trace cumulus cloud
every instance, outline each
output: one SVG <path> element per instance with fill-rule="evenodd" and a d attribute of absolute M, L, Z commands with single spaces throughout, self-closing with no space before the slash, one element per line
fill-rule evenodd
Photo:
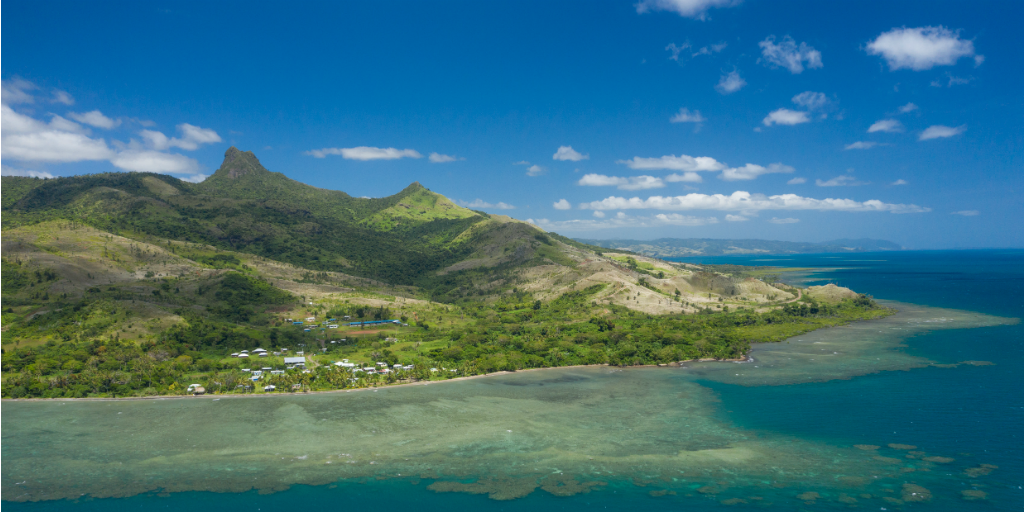
<path fill-rule="evenodd" d="M 0 175 L 5 176 L 28 177 L 46 179 L 51 179 L 55 177 L 51 173 L 44 171 L 31 170 L 17 169 L 6 166 L 0 166 Z"/>
<path fill-rule="evenodd" d="M 816 185 L 820 187 L 852 186 L 857 186 L 871 184 L 868 182 L 864 182 L 858 181 L 855 177 L 847 175 L 841 175 L 826 181 L 819 179 L 816 180 Z"/>
<path fill-rule="evenodd" d="M 501 202 L 494 204 L 488 203 L 478 198 L 471 202 L 459 201 L 458 202 L 461 206 L 469 208 L 477 208 L 500 209 L 504 210 L 515 209 L 515 206 L 507 203 Z"/>
<path fill-rule="evenodd" d="M 329 155 L 341 155 L 344 159 L 364 161 L 377 160 L 392 160 L 404 158 L 423 158 L 420 153 L 412 149 L 381 148 L 377 147 L 360 146 L 351 148 L 325 148 L 307 151 L 304 154 L 318 158 L 324 158 Z"/>
<path fill-rule="evenodd" d="M 725 216 L 725 220 L 729 222 L 739 222 L 746 221 L 750 220 L 748 218 L 741 215 L 738 215 L 728 214 Z"/>
<path fill-rule="evenodd" d="M 900 113 L 908 113 L 919 109 L 919 107 L 915 104 L 911 102 L 902 106 L 898 109 Z"/>
<path fill-rule="evenodd" d="M 891 183 L 891 185 L 896 186 L 903 185 L 907 185 L 908 183 L 907 181 L 902 179 L 899 179 Z"/>
<path fill-rule="evenodd" d="M 179 177 L 183 181 L 194 183 L 200 183 L 210 176 L 200 173 Z"/>
<path fill-rule="evenodd" d="M 946 66 L 955 64 L 960 58 L 976 56 L 973 41 L 960 39 L 959 33 L 950 30 L 942 26 L 930 27 L 896 28 L 882 34 L 867 44 L 866 49 L 869 54 L 880 56 L 886 60 L 890 70 L 907 69 L 918 71 L 930 69 L 935 66 Z M 975 63 L 981 63 L 976 58 Z"/>
<path fill-rule="evenodd" d="M 806 178 L 802 177 L 795 177 L 787 181 L 787 184 L 791 185 L 802 184 L 806 183 Z"/>
<path fill-rule="evenodd" d="M 465 158 L 441 154 L 433 152 L 428 157 L 430 162 L 435 163 L 444 163 L 456 161 L 465 160 Z"/>
<path fill-rule="evenodd" d="M 792 218 L 780 218 L 774 217 L 770 219 L 769 218 L 768 222 L 776 224 L 787 224 L 798 223 L 800 219 Z"/>
<path fill-rule="evenodd" d="M 745 80 L 739 75 L 738 71 L 733 70 L 727 74 L 721 76 L 719 81 L 715 88 L 720 94 L 727 95 L 736 92 L 746 85 Z"/>
<path fill-rule="evenodd" d="M 870 133 L 880 132 L 895 133 L 901 132 L 905 129 L 900 121 L 893 119 L 885 119 L 874 122 L 868 129 L 867 132 Z"/>
<path fill-rule="evenodd" d="M 721 43 L 714 44 L 707 46 L 702 47 L 694 52 L 690 57 L 696 57 L 702 55 L 710 55 L 714 53 L 718 53 L 725 49 L 728 46 L 726 42 L 719 42 Z"/>
<path fill-rule="evenodd" d="M 641 14 L 653 11 L 665 11 L 674 12 L 684 17 L 692 18 L 702 20 L 707 19 L 707 11 L 712 8 L 720 8 L 731 7 L 738 4 L 740 0 L 642 0 L 635 5 L 637 13 Z"/>
<path fill-rule="evenodd" d="M 553 208 L 560 210 L 567 210 L 571 209 L 571 204 L 567 200 L 563 198 L 558 201 L 553 203 Z"/>
<path fill-rule="evenodd" d="M 129 171 L 176 174 L 194 174 L 198 172 L 199 166 L 197 161 L 184 155 L 167 153 L 153 150 L 127 150 L 119 153 L 111 159 L 111 163 L 117 167 Z"/>
<path fill-rule="evenodd" d="M 529 161 L 521 160 L 523 161 L 518 161 L 513 163 L 513 165 L 530 165 L 530 163 Z"/>
<path fill-rule="evenodd" d="M 798 44 L 789 36 L 785 36 L 780 43 L 775 44 L 775 36 L 773 35 L 758 43 L 762 50 L 762 59 L 758 60 L 774 67 L 784 67 L 793 74 L 800 74 L 806 68 L 811 69 L 823 67 L 820 52 L 803 42 Z"/>
<path fill-rule="evenodd" d="M 593 231 L 606 229 L 658 227 L 671 226 L 701 226 L 719 223 L 717 217 L 701 217 L 676 214 L 659 214 L 652 216 L 628 216 L 620 212 L 615 217 L 606 219 L 602 214 L 597 220 L 591 219 L 579 219 L 560 221 L 552 221 L 548 219 L 526 219 L 531 223 L 549 231 L 568 232 Z"/>
<path fill-rule="evenodd" d="M 640 190 L 656 188 L 661 188 L 665 186 L 664 181 L 660 178 L 649 176 L 620 177 L 595 174 L 586 174 L 577 183 L 582 186 L 615 186 L 621 190 Z"/>
<path fill-rule="evenodd" d="M 699 183 L 703 181 L 701 176 L 695 172 L 685 172 L 682 174 L 678 174 L 674 173 L 665 177 L 664 180 L 668 182 L 680 182 Z"/>
<path fill-rule="evenodd" d="M 962 211 L 951 212 L 951 214 L 956 215 L 964 216 L 966 217 L 977 216 L 981 213 L 977 210 L 960 210 Z"/>
<path fill-rule="evenodd" d="M 546 173 L 546 169 L 538 165 L 531 165 L 527 170 L 526 175 L 533 177 L 545 174 Z"/>
<path fill-rule="evenodd" d="M 580 204 L 580 209 L 603 210 L 649 209 L 674 211 L 693 210 L 758 211 L 765 210 L 806 210 L 829 211 L 864 212 L 919 213 L 931 211 L 931 209 L 911 204 L 891 204 L 877 200 L 857 201 L 850 199 L 817 199 L 788 194 L 768 196 L 741 191 L 736 191 L 730 195 L 693 193 L 682 196 L 654 196 L 644 199 L 638 197 L 628 198 L 611 196 L 603 200 Z"/>
<path fill-rule="evenodd" d="M 0 81 L 0 102 L 6 105 L 10 105 L 22 103 L 34 103 L 34 98 L 30 92 L 38 88 L 34 83 L 18 78 L 11 79 Z"/>
<path fill-rule="evenodd" d="M 681 108 L 678 113 L 673 116 L 670 120 L 671 123 L 702 123 L 706 120 L 697 109 L 691 112 L 686 108 Z"/>
<path fill-rule="evenodd" d="M 53 95 L 50 101 L 52 103 L 58 103 L 66 105 L 73 105 L 75 101 L 71 94 L 65 91 L 59 90 L 54 90 Z"/>
<path fill-rule="evenodd" d="M 160 151 L 166 150 L 172 147 L 176 147 L 187 150 L 195 150 L 202 144 L 213 143 L 222 141 L 221 137 L 212 129 L 206 129 L 186 123 L 177 125 L 177 129 L 183 136 L 170 138 L 161 132 L 152 130 L 143 130 L 139 132 L 149 148 Z"/>
<path fill-rule="evenodd" d="M 810 110 L 815 110 L 823 108 L 828 104 L 828 100 L 825 94 L 820 92 L 806 91 L 805 92 L 798 94 L 792 98 L 792 102 Z"/>
<path fill-rule="evenodd" d="M 780 125 L 785 125 L 790 126 L 809 122 L 810 120 L 807 112 L 801 111 L 796 111 L 784 108 L 780 108 L 770 113 L 764 118 L 762 122 L 765 126 Z"/>
<path fill-rule="evenodd" d="M 667 155 L 662 157 L 652 158 L 643 158 L 638 156 L 628 160 L 619 160 L 615 163 L 624 164 L 635 170 L 660 170 L 683 171 L 718 171 L 726 168 L 726 165 L 710 157 L 693 157 L 686 155 L 674 156 L 676 155 Z"/>
<path fill-rule="evenodd" d="M 592 213 L 595 218 L 605 218 L 605 216 L 606 216 L 604 212 L 599 210 L 594 210 Z"/>
<path fill-rule="evenodd" d="M 122 121 L 112 119 L 105 116 L 98 110 L 94 110 L 86 113 L 69 113 L 68 116 L 77 121 L 97 128 L 106 129 L 111 129 L 120 125 Z"/>
<path fill-rule="evenodd" d="M 570 146 L 560 146 L 552 158 L 559 161 L 577 161 L 589 159 L 589 155 L 582 154 L 576 151 Z"/>
<path fill-rule="evenodd" d="M 756 179 L 757 177 L 765 174 L 778 173 L 793 173 L 795 168 L 779 163 L 775 163 L 771 164 L 766 167 L 749 163 L 741 167 L 727 168 L 722 171 L 720 178 L 727 181 L 750 180 Z"/>
<path fill-rule="evenodd" d="M 859 149 L 869 149 L 878 145 L 878 143 L 869 141 L 858 141 L 853 143 L 852 143 L 845 146 L 844 150 Z"/>
<path fill-rule="evenodd" d="M 967 128 L 965 124 L 957 127 L 952 127 L 941 125 L 933 125 L 924 130 L 919 136 L 918 140 L 921 141 L 939 138 L 946 138 L 955 136 L 965 132 Z"/>
<path fill-rule="evenodd" d="M 665 47 L 665 50 L 670 52 L 669 60 L 679 61 L 681 53 L 685 50 L 689 49 L 692 46 L 687 42 L 680 46 L 675 44 L 676 43 L 671 43 Z"/>
<path fill-rule="evenodd" d="M 16 112 L 4 103 L 0 108 L 0 157 L 24 161 L 55 162 L 71 162 L 109 159 L 114 154 L 103 139 L 93 139 L 82 133 L 77 125 L 58 116 L 54 116 L 54 120 L 50 125 Z"/>

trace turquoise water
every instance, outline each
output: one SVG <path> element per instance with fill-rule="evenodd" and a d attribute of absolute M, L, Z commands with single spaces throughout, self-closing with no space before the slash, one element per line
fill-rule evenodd
<path fill-rule="evenodd" d="M 1020 448 L 1024 410 L 1019 376 L 1024 374 L 1024 329 L 1011 319 L 1024 317 L 1024 251 L 963 251 L 704 259 L 711 262 L 817 267 L 822 271 L 799 276 L 805 283 L 835 282 L 892 302 L 902 312 L 885 320 L 814 332 L 780 344 L 756 347 L 753 364 L 711 363 L 678 368 L 615 369 L 602 367 L 528 372 L 434 385 L 315 396 L 122 402 L 3 402 L 2 505 L 11 510 L 290 510 L 314 507 L 401 507 L 419 510 L 691 510 L 758 509 L 1019 510 L 1024 502 L 1024 453 Z M 986 499 L 966 501 L 962 490 L 983 491 Z M 928 491 L 928 501 L 913 502 L 919 487 Z M 889 448 L 889 442 L 915 446 Z M 853 445 L 878 446 L 866 451 Z"/>

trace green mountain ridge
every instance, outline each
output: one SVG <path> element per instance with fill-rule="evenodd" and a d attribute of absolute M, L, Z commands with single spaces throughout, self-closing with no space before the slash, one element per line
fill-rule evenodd
<path fill-rule="evenodd" d="M 465 209 L 415 182 L 396 194 L 381 198 L 356 198 L 344 192 L 313 187 L 265 169 L 253 153 L 228 148 L 222 166 L 205 181 L 194 185 L 166 175 L 141 173 L 110 173 L 44 180 L 3 177 L 4 229 L 56 219 L 74 220 L 107 232 L 142 240 L 177 240 L 211 245 L 221 249 L 257 255 L 312 270 L 340 272 L 399 285 L 418 285 L 449 299 L 474 292 L 482 282 L 495 276 L 483 276 L 482 266 L 501 279 L 499 270 L 556 260 L 557 254 L 539 254 L 550 241 L 538 228 L 526 223 Z"/>

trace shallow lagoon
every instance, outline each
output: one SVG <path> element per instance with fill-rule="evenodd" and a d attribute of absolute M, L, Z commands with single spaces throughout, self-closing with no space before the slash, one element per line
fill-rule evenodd
<path fill-rule="evenodd" d="M 579 368 L 535 371 L 419 386 L 307 396 L 100 402 L 3 402 L 2 499 L 11 510 L 210 509 L 248 510 L 351 506 L 376 506 L 439 510 L 467 508 L 490 510 L 663 509 L 715 510 L 725 508 L 828 509 L 1017 510 L 1024 499 L 1020 442 L 1022 411 L 1018 372 L 1024 370 L 1019 322 L 1023 306 L 1005 299 L 1021 295 L 1020 252 L 1009 258 L 956 254 L 954 260 L 901 254 L 905 261 L 863 263 L 823 275 L 886 298 L 994 313 L 1004 318 L 958 310 L 897 304 L 901 313 L 885 319 L 814 332 L 783 343 L 757 346 L 750 363 L 702 363 L 680 368 Z"/>

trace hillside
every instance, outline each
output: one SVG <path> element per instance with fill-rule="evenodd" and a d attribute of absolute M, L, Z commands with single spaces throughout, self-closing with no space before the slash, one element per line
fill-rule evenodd
<path fill-rule="evenodd" d="M 801 291 L 778 282 L 771 269 L 718 268 L 670 262 L 581 243 L 510 218 L 466 210 L 415 182 L 389 198 L 367 199 L 305 185 L 264 169 L 253 154 L 230 148 L 220 169 L 204 183 L 192 184 L 159 174 L 115 173 L 44 180 L 3 177 L 2 286 L 3 396 L 104 396 L 183 393 L 188 381 L 249 391 L 246 361 L 229 355 L 261 346 L 277 353 L 260 363 L 282 371 L 287 351 L 312 351 L 306 358 L 313 368 L 347 358 L 367 364 L 401 362 L 421 369 L 402 378 L 439 378 L 424 369 L 446 365 L 459 374 L 571 364 L 650 364 L 697 357 L 738 357 L 755 341 L 776 341 L 800 332 L 886 313 L 850 290 Z M 398 377 L 327 373 L 320 367 L 316 390 L 392 382 Z M 305 371 L 272 381 L 300 387 L 312 384 Z M 361 322 L 397 321 L 367 328 Z"/>
<path fill-rule="evenodd" d="M 750 254 L 845 253 L 902 250 L 901 246 L 890 241 L 867 239 L 843 239 L 817 243 L 791 242 L 748 239 L 733 240 L 725 239 L 683 239 L 663 238 L 649 241 L 631 240 L 610 240 L 576 239 L 583 243 L 606 248 L 624 250 L 659 258 L 697 256 L 710 256 Z"/>

